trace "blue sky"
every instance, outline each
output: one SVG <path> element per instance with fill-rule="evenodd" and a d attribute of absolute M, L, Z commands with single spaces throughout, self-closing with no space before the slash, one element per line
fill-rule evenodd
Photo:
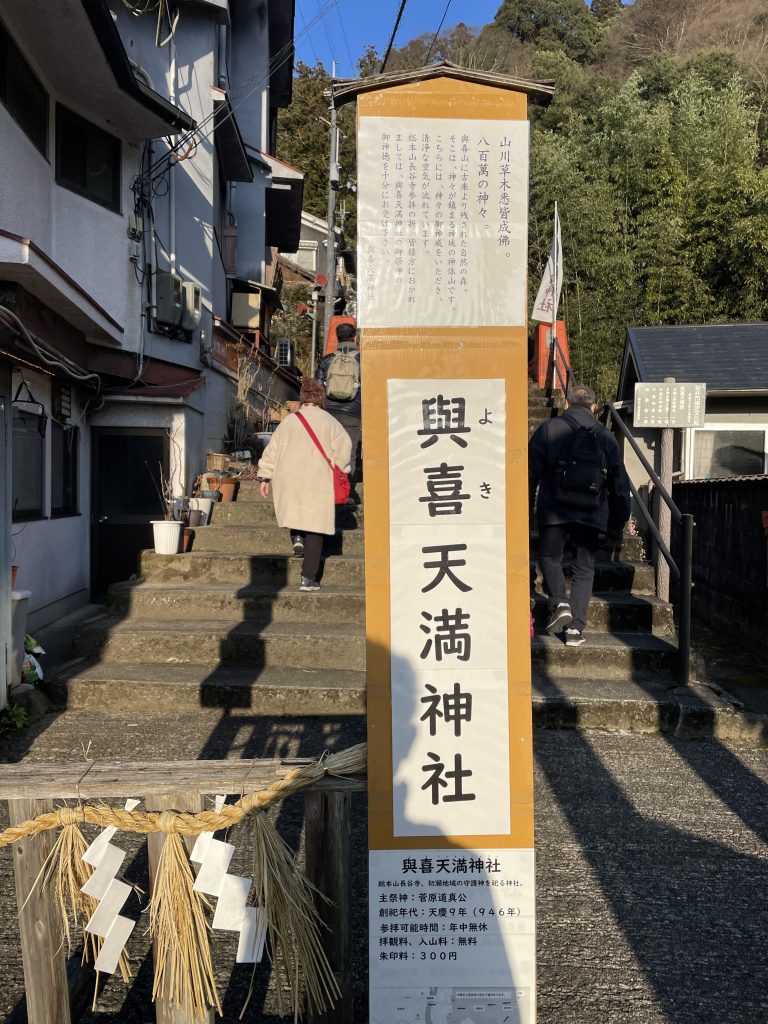
<path fill-rule="evenodd" d="M 356 75 L 354 62 L 370 42 L 382 56 L 391 33 L 401 0 L 297 0 L 295 25 L 297 58 L 311 65 L 320 60 L 330 69 L 333 57 L 337 62 L 337 75 L 348 78 Z M 394 45 L 402 45 L 419 34 L 436 32 L 445 8 L 446 0 L 408 0 Z M 443 29 L 463 22 L 471 26 L 480 26 L 492 20 L 502 0 L 451 0 Z M 318 19 L 305 33 L 303 28 L 314 20 Z M 327 10 L 321 20 L 318 16 L 320 10 Z"/>

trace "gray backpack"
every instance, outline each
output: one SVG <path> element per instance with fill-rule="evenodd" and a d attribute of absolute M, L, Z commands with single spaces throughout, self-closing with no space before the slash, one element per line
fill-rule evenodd
<path fill-rule="evenodd" d="M 327 396 L 334 401 L 344 402 L 353 400 L 358 392 L 360 380 L 359 365 L 356 350 L 345 350 L 335 352 L 328 366 L 326 381 Z"/>

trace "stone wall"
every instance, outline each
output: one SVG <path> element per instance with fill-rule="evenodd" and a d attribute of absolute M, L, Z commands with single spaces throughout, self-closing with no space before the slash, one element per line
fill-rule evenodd
<path fill-rule="evenodd" d="M 736 627 L 764 644 L 768 643 L 765 631 L 768 620 L 768 539 L 763 528 L 762 511 L 768 512 L 768 476 L 682 483 L 674 486 L 673 496 L 682 512 L 693 514 L 695 522 L 693 561 L 693 609 L 696 614 L 713 625 Z M 675 532 L 674 558 L 679 558 L 679 531 Z"/>

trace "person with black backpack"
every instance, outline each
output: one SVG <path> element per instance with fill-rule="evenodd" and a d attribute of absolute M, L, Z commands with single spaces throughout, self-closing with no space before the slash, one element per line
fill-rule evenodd
<path fill-rule="evenodd" d="M 360 353 L 357 346 L 355 328 L 351 323 L 341 323 L 337 329 L 337 350 L 325 356 L 320 363 L 315 376 L 323 385 L 326 391 L 325 409 L 349 434 L 352 444 L 350 482 L 354 483 L 361 437 L 362 398 Z"/>
<path fill-rule="evenodd" d="M 535 432 L 529 441 L 529 481 L 531 501 L 538 485 L 536 512 L 539 538 L 538 557 L 548 601 L 549 616 L 546 628 L 549 633 L 563 633 L 566 646 L 578 647 L 585 642 L 584 630 L 594 577 L 595 556 L 608 536 L 613 542 L 620 537 L 631 509 L 629 483 L 616 440 L 612 433 L 595 420 L 596 404 L 594 390 L 578 383 L 569 389 L 564 414 L 544 422 Z M 569 599 L 566 593 L 562 559 L 566 541 L 570 541 L 575 550 Z"/>

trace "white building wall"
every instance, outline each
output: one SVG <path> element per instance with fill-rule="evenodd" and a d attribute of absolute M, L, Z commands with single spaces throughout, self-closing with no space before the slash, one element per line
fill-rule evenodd
<path fill-rule="evenodd" d="M 90 433 L 85 419 L 83 398 L 73 386 L 71 422 L 79 428 L 78 477 L 78 514 L 50 518 L 51 498 L 50 488 L 51 430 L 47 430 L 44 445 L 44 461 L 43 519 L 12 522 L 12 563 L 19 566 L 16 582 L 16 590 L 30 590 L 28 631 L 32 631 L 59 618 L 88 600 L 90 584 L 90 514 L 91 462 Z M 34 395 L 43 405 L 47 416 L 51 415 L 51 378 L 26 369 L 24 375 Z M 14 396 L 21 378 L 20 374 L 14 370 L 12 389 Z"/>

